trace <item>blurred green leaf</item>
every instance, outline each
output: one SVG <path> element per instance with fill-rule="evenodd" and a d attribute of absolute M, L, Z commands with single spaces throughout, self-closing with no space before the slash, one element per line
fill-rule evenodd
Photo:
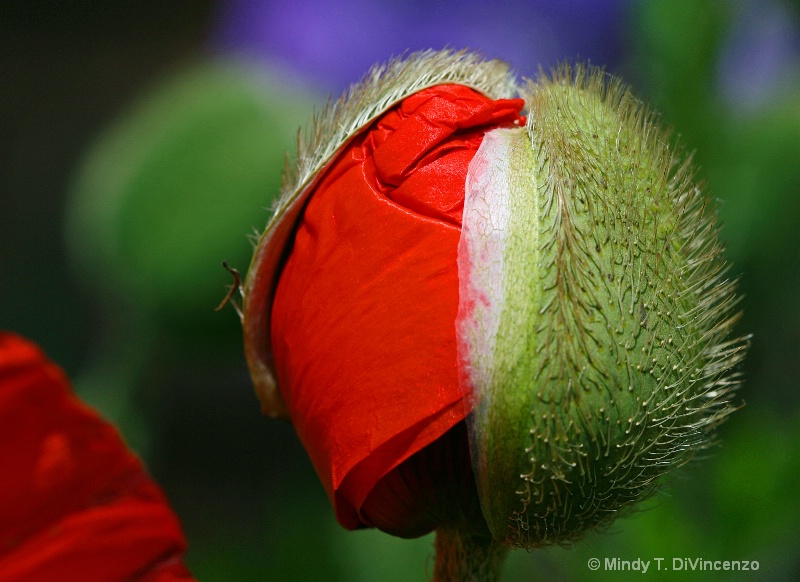
<path fill-rule="evenodd" d="M 715 94 L 714 88 L 721 41 L 730 22 L 732 4 L 712 0 L 653 0 L 633 4 L 631 24 L 636 70 L 653 105 L 663 116 L 668 125 L 675 128 L 690 149 L 697 148 L 702 155 L 709 149 L 715 133 L 722 125 L 721 114 L 713 101 Z"/>
<path fill-rule="evenodd" d="M 189 320 L 198 313 L 208 314 L 222 298 L 230 278 L 220 267 L 223 260 L 245 271 L 252 251 L 246 236 L 266 225 L 268 209 L 279 188 L 286 150 L 292 147 L 298 127 L 304 123 L 312 109 L 309 98 L 230 63 L 216 61 L 202 64 L 166 80 L 125 113 L 90 149 L 76 179 L 68 217 L 68 237 L 75 259 L 90 284 L 127 296 L 133 308 L 144 308 L 164 319 Z"/>
<path fill-rule="evenodd" d="M 723 454 L 716 459 L 714 477 L 714 495 L 711 499 L 718 522 L 734 526 L 719 532 L 723 537 L 719 542 L 730 551 L 741 555 L 758 554 L 784 546 L 790 555 L 797 547 L 797 536 L 800 529 L 797 518 L 800 513 L 800 498 L 797 494 L 797 485 L 800 481 L 800 426 L 796 411 L 789 420 L 780 418 L 764 406 L 749 411 L 726 440 Z"/>
<path fill-rule="evenodd" d="M 800 164 L 797 159 L 800 143 L 800 82 L 795 92 L 767 108 L 744 116 L 730 116 L 714 150 L 708 156 L 714 158 L 707 169 L 713 193 L 723 199 L 720 213 L 725 225 L 725 236 L 731 256 L 736 260 L 759 261 L 780 259 L 786 251 L 796 245 L 796 226 L 800 217 L 800 208 L 795 199 L 800 189 Z"/>

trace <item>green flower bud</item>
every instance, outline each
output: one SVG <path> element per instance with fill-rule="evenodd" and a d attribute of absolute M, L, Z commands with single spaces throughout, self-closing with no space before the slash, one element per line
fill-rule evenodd
<path fill-rule="evenodd" d="M 474 53 L 422 52 L 377 68 L 320 116 L 299 142 L 297 170 L 288 176 L 274 216 L 260 240 L 244 288 L 243 319 L 246 355 L 266 414 L 292 418 L 345 527 L 373 526 L 409 538 L 437 529 L 436 580 L 491 578 L 498 573 L 506 547 L 535 547 L 575 540 L 591 528 L 606 524 L 655 490 L 662 476 L 710 444 L 715 427 L 729 415 L 747 341 L 730 337 L 738 303 L 718 239 L 716 216 L 688 161 L 672 144 L 652 113 L 620 84 L 596 69 L 564 67 L 521 88 L 500 62 L 482 62 Z M 423 91 L 438 87 L 453 97 L 419 113 L 414 105 Z M 467 103 L 491 103 L 511 116 L 473 118 Z M 469 152 L 442 164 L 444 154 L 464 145 L 465 136 L 478 137 Z M 442 230 L 438 239 L 422 229 L 406 236 L 406 221 Z M 405 187 L 403 203 L 390 198 L 400 176 Z M 423 211 L 437 198 L 449 218 Z M 399 130 L 385 115 L 414 122 Z M 392 150 L 379 150 L 385 137 L 391 134 Z"/>
<path fill-rule="evenodd" d="M 610 522 L 633 503 L 651 494 L 662 475 L 687 461 L 710 442 L 713 429 L 732 412 L 731 391 L 740 381 L 734 369 L 745 353 L 745 341 L 729 339 L 737 300 L 721 251 L 715 215 L 687 160 L 681 160 L 653 115 L 617 81 L 609 81 L 596 69 L 562 67 L 551 77 L 529 84 L 523 92 L 529 111 L 527 127 L 489 131 L 469 168 L 459 254 L 460 305 L 457 328 L 463 388 L 472 413 L 468 419 L 474 468 L 483 513 L 493 537 L 509 546 L 532 547 L 572 541 L 590 528 Z"/>

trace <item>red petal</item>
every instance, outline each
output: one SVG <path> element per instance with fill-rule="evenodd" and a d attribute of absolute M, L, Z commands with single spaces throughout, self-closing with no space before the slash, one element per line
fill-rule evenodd
<path fill-rule="evenodd" d="M 103 581 L 138 579 L 153 580 L 193 580 L 181 561 L 187 545 L 178 521 L 159 488 L 146 473 L 138 459 L 128 451 L 115 429 L 74 397 L 62 372 L 44 356 L 36 346 L 14 335 L 0 332 L 0 509 L 0 579 L 4 581 L 92 580 Z"/>
<path fill-rule="evenodd" d="M 456 260 L 467 167 L 488 128 L 518 122 L 523 100 L 493 101 L 463 86 L 442 86 L 419 92 L 390 111 L 354 140 L 330 166 L 310 200 L 296 234 L 293 249 L 281 275 L 272 310 L 272 343 L 281 389 L 297 430 L 344 526 L 352 529 L 364 523 L 358 514 L 362 503 L 379 479 L 409 456 L 428 445 L 465 417 L 458 382 L 455 335 L 458 289 Z"/>

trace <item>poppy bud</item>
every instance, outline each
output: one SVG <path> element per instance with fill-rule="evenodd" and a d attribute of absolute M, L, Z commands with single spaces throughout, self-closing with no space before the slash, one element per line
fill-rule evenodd
<path fill-rule="evenodd" d="M 687 162 L 680 161 L 652 115 L 621 86 L 594 69 L 563 67 L 553 75 L 519 88 L 503 64 L 464 53 L 421 53 L 376 70 L 318 118 L 310 135 L 300 140 L 297 171 L 289 175 L 275 213 L 259 242 L 244 289 L 243 323 L 248 361 L 265 413 L 292 419 L 344 527 L 377 526 L 395 535 L 414 536 L 438 528 L 512 547 L 532 547 L 571 541 L 652 492 L 659 478 L 708 443 L 714 429 L 731 411 L 730 392 L 739 381 L 732 369 L 745 353 L 743 341 L 729 339 L 737 299 L 720 251 L 714 215 Z"/>
<path fill-rule="evenodd" d="M 713 214 L 687 163 L 678 160 L 651 114 L 617 82 L 607 82 L 598 71 L 566 68 L 522 91 L 529 109 L 527 128 L 489 132 L 470 166 L 459 250 L 460 309 L 457 324 L 462 382 L 469 409 L 473 460 L 483 512 L 494 538 L 513 546 L 532 547 L 574 540 L 588 529 L 611 521 L 624 509 L 652 492 L 659 478 L 707 444 L 712 430 L 732 411 L 730 389 L 738 383 L 731 369 L 744 353 L 742 341 L 728 338 L 735 318 L 734 281 L 727 279 Z"/>

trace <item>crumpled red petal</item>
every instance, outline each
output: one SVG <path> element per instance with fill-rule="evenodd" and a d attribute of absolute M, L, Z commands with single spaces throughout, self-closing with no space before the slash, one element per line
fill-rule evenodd
<path fill-rule="evenodd" d="M 187 548 L 184 534 L 162 491 L 146 473 L 141 463 L 125 446 L 116 430 L 73 396 L 65 376 L 35 345 L 15 335 L 0 332 L 0 580 L 6 582 L 75 580 L 105 582 L 129 580 L 167 581 L 194 580 L 181 560 Z"/>
<path fill-rule="evenodd" d="M 404 100 L 355 138 L 325 171 L 307 206 L 278 285 L 272 312 L 272 343 L 279 383 L 296 429 L 335 508 L 339 522 L 349 529 L 370 524 L 358 513 L 365 498 L 383 475 L 435 440 L 465 417 L 458 381 L 455 328 L 458 299 L 457 253 L 467 168 L 487 129 L 519 123 L 523 100 L 491 100 L 464 86 L 448 85 L 426 89 Z"/>

